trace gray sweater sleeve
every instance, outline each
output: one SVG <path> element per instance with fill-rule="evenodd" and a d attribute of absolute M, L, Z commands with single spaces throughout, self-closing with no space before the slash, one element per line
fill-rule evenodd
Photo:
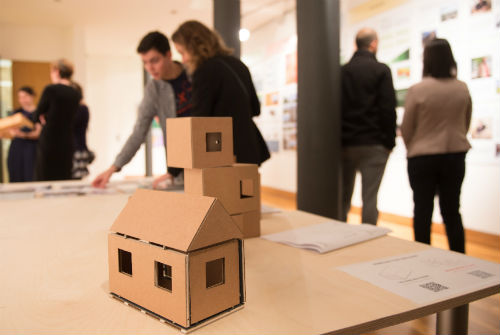
<path fill-rule="evenodd" d="M 132 133 L 127 140 L 125 144 L 113 163 L 119 170 L 131 160 L 139 149 L 141 145 L 145 140 L 152 123 L 154 116 L 158 114 L 158 93 L 152 79 L 150 80 L 147 85 L 144 92 L 144 96 L 140 104 L 137 118 Z"/>

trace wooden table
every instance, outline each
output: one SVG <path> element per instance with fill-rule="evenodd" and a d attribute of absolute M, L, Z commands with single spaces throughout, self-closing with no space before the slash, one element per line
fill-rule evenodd
<path fill-rule="evenodd" d="M 11 334 L 179 334 L 178 330 L 119 302 L 108 295 L 107 241 L 108 230 L 130 195 L 120 194 L 0 201 L 0 265 L 2 272 L 0 279 L 0 333 Z M 339 266 L 423 250 L 429 246 L 387 236 L 321 255 L 314 252 L 298 249 L 256 238 L 245 241 L 247 301 L 244 308 L 195 331 L 194 334 L 272 334 L 359 333 L 379 329 L 465 304 L 498 293 L 500 289 L 500 283 L 484 289 L 427 305 L 420 305 L 335 269 Z M 296 211 L 263 215 L 262 232 L 266 234 L 325 221 L 322 217 Z"/>

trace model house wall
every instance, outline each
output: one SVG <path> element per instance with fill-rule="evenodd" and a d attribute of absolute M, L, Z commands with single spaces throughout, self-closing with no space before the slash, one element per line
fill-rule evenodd
<path fill-rule="evenodd" d="M 240 265 L 238 241 L 233 240 L 226 243 L 195 252 L 189 254 L 189 273 L 191 322 L 195 323 L 219 312 L 240 304 Z M 203 277 L 206 280 L 198 280 Z"/>
<path fill-rule="evenodd" d="M 182 253 L 152 245 L 133 239 L 110 233 L 108 237 L 109 275 L 110 291 L 123 298 L 155 313 L 184 327 L 188 327 L 188 321 L 187 309 L 180 307 L 186 305 L 187 298 L 186 261 L 186 255 Z M 170 265 L 172 269 L 171 291 L 158 287 L 155 277 L 155 262 Z M 120 269 L 120 255 L 123 251 L 130 254 L 131 266 Z M 128 263 L 123 258 L 121 262 Z"/>

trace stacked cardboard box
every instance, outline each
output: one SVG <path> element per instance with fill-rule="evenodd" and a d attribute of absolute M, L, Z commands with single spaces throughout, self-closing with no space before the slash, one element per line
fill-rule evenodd
<path fill-rule="evenodd" d="M 234 164 L 233 147 L 232 119 L 228 117 L 193 117 L 189 118 L 167 119 L 167 166 L 184 168 L 185 194 L 208 196 L 218 198 L 241 230 L 245 238 L 260 236 L 260 176 L 258 172 L 258 166 L 254 164 Z"/>

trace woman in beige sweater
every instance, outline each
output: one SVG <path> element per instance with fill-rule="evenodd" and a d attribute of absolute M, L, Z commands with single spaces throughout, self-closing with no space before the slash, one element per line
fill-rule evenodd
<path fill-rule="evenodd" d="M 456 251 L 465 253 L 465 239 L 460 210 L 460 192 L 465 173 L 465 155 L 471 147 L 466 136 L 470 124 L 472 107 L 470 95 L 466 84 L 456 79 L 456 64 L 449 43 L 443 39 L 433 39 L 424 48 L 423 80 L 409 89 L 405 103 L 405 112 L 401 128 L 402 135 L 407 149 L 409 181 L 413 191 L 414 207 L 414 233 L 416 241 L 430 244 L 431 223 L 434 203 L 434 196 L 438 194 L 441 213 L 446 229 L 450 249 Z"/>

